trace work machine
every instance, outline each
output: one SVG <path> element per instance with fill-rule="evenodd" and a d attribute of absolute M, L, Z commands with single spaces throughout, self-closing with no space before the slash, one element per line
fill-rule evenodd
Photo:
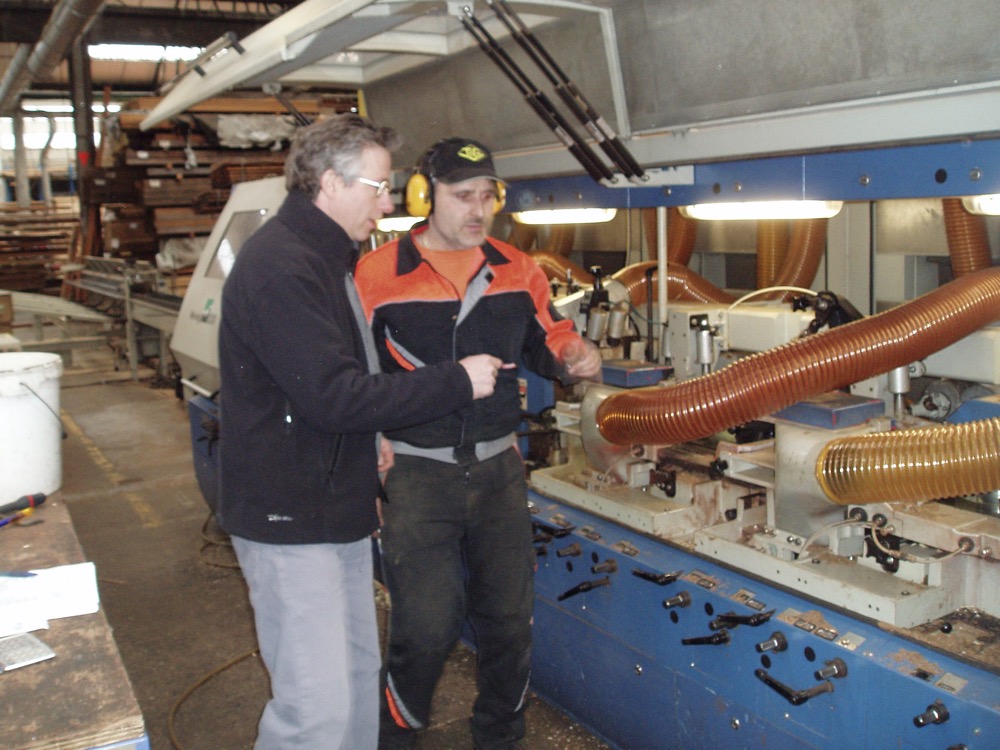
<path fill-rule="evenodd" d="M 532 689 L 618 749 L 703 748 L 978 750 L 1000 748 L 1000 276 L 989 246 L 1000 228 L 971 204 L 979 195 L 1000 194 L 1000 72 L 995 61 L 997 4 L 974 0 L 955 4 L 830 1 L 675 3 L 640 0 L 337 3 L 308 0 L 178 85 L 143 125 L 150 125 L 219 90 L 268 79 L 362 82 L 373 117 L 407 136 L 393 190 L 402 192 L 410 165 L 435 139 L 464 132 L 490 143 L 507 188 L 506 211 L 594 208 L 618 210 L 617 232 L 579 229 L 574 255 L 535 253 L 551 279 L 552 305 L 602 350 L 602 379 L 560 387 L 523 374 L 525 423 L 519 435 L 529 481 L 537 560 Z M 237 184 L 201 256 L 176 322 L 172 343 L 190 405 L 194 456 L 202 491 L 214 508 L 219 381 L 215 348 L 224 276 L 247 236 L 274 214 L 285 193 L 280 178 Z M 779 254 L 761 239 L 771 220 L 707 223 L 681 258 L 674 254 L 697 206 L 779 200 L 837 202 L 825 218 L 796 221 L 778 273 L 748 275 L 745 260 Z M 577 252 L 616 250 L 622 263 L 606 271 Z M 575 89 L 583 80 L 608 122 Z M 566 103 L 553 107 L 538 89 L 553 88 Z M 558 110 L 583 123 L 575 138 Z"/>
<path fill-rule="evenodd" d="M 1000 483 L 1000 330 L 996 329 L 998 271 L 986 267 L 874 315 L 862 316 L 847 300 L 827 291 L 752 293 L 729 302 L 669 301 L 651 343 L 640 297 L 656 291 L 619 273 L 585 283 L 553 283 L 553 305 L 603 350 L 603 381 L 556 389 L 525 373 L 524 454 L 531 459 L 530 494 L 537 552 L 534 689 L 618 748 L 729 747 L 988 748 L 1000 741 L 1000 511 L 997 500 Z M 172 344 L 189 397 L 193 448 L 200 486 L 214 509 L 218 379 L 216 344 L 222 283 L 243 241 L 274 213 L 285 195 L 281 177 L 237 185 L 208 242 L 178 315 Z"/>

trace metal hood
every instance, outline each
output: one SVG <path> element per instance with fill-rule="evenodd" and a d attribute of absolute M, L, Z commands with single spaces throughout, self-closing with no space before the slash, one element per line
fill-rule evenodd
<path fill-rule="evenodd" d="M 830 151 L 998 136 L 1000 128 L 1000 5 L 993 0 L 908 0 L 567 0 L 508 0 L 623 139 L 643 168 L 666 168 L 739 158 Z M 230 89 L 272 81 L 297 85 L 312 83 L 360 88 L 371 117 L 402 132 L 406 142 L 399 161 L 415 158 L 426 145 L 446 135 L 473 134 L 494 146 L 501 175 L 512 179 L 581 173 L 579 166 L 481 52 L 459 21 L 467 5 L 544 89 L 544 82 L 485 2 L 434 0 L 308 0 L 241 41 L 245 53 L 219 55 L 204 66 L 205 77 L 188 74 L 141 124 L 146 129 L 208 97 Z"/>

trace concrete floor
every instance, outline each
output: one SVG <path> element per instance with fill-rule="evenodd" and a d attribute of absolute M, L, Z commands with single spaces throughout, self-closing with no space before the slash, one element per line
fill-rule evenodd
<path fill-rule="evenodd" d="M 268 695 L 267 675 L 256 656 L 252 619 L 246 591 L 231 548 L 215 525 L 198 488 L 192 465 L 187 410 L 170 387 L 155 387 L 150 377 L 135 382 L 116 369 L 110 352 L 94 351 L 83 365 L 68 367 L 62 378 L 61 405 L 67 436 L 63 446 L 63 486 L 57 495 L 67 504 L 86 556 L 96 564 L 102 603 L 144 716 L 152 750 L 236 750 L 252 747 L 256 723 Z M 457 750 L 471 747 L 466 721 L 473 694 L 474 654 L 458 646 L 436 695 L 433 723 L 419 745 L 424 750 Z M 529 707 L 527 747 L 537 750 L 600 750 L 609 746 L 536 697 Z M 377 595 L 383 623 L 388 598 Z"/>

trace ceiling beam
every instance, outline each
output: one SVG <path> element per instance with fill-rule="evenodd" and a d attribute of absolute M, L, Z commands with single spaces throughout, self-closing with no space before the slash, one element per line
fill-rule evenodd
<path fill-rule="evenodd" d="M 234 31 L 240 39 L 273 20 L 278 15 L 249 12 L 222 13 L 218 10 L 202 11 L 179 8 L 156 8 L 106 5 L 88 30 L 90 44 L 111 43 L 148 44 L 204 47 L 228 31 Z M 52 6 L 40 3 L 23 3 L 12 0 L 0 0 L 0 43 L 35 44 L 52 14 Z M 285 6 L 295 3 L 274 3 Z"/>

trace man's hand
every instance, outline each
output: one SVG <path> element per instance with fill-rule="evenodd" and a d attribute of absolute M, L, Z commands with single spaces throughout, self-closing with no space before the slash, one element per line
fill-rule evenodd
<path fill-rule="evenodd" d="M 591 380 L 597 379 L 601 372 L 601 366 L 602 362 L 599 350 L 592 342 L 581 338 L 566 345 L 562 351 L 563 363 L 569 376 L 574 378 Z"/>
<path fill-rule="evenodd" d="M 513 363 L 505 363 L 495 357 L 483 354 L 466 357 L 458 362 L 465 368 L 472 384 L 474 399 L 485 398 L 493 394 L 498 373 L 500 369 L 512 369 L 517 366 Z"/>
<path fill-rule="evenodd" d="M 384 475 L 394 464 L 394 453 L 391 442 L 383 436 L 379 442 L 379 449 L 377 470 L 380 475 Z"/>

